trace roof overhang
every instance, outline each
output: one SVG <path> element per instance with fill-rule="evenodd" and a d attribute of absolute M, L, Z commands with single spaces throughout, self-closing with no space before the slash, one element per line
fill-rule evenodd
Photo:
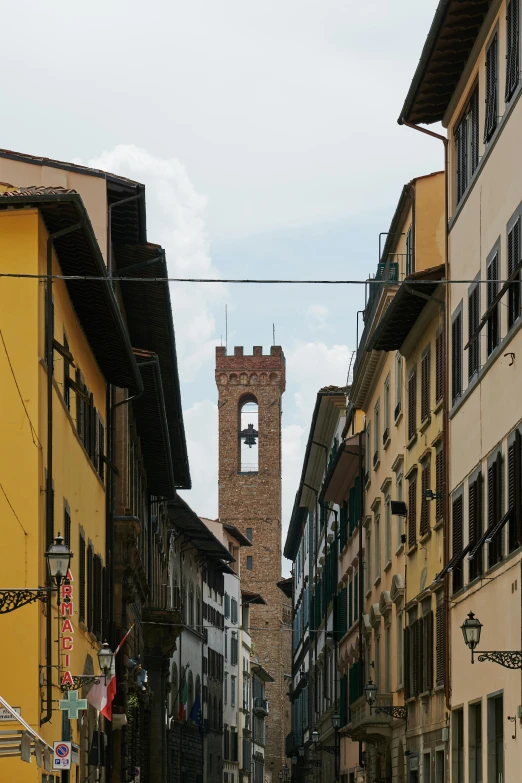
<path fill-rule="evenodd" d="M 255 673 L 256 677 L 264 682 L 275 682 L 274 678 L 267 672 L 261 664 L 252 662 L 251 667 L 251 671 Z"/>
<path fill-rule="evenodd" d="M 350 488 L 359 472 L 359 461 L 364 458 L 364 438 L 357 434 L 345 439 L 339 448 L 335 459 L 326 477 L 319 497 L 320 501 L 332 502 L 341 505 L 344 501 Z"/>
<path fill-rule="evenodd" d="M 243 598 L 243 604 L 249 604 L 266 605 L 266 601 L 264 599 L 260 594 L 244 590 L 241 590 L 242 600 Z"/>
<path fill-rule="evenodd" d="M 170 526 L 174 527 L 195 545 L 197 549 L 220 568 L 223 564 L 222 560 L 228 563 L 236 561 L 228 550 L 214 535 L 200 518 L 177 493 L 175 498 L 168 503 L 168 517 Z"/>
<path fill-rule="evenodd" d="M 240 546 L 247 546 L 251 547 L 253 545 L 251 541 L 235 526 L 227 524 L 223 524 L 223 528 L 231 537 L 235 539 Z"/>
<path fill-rule="evenodd" d="M 88 279 L 66 280 L 65 284 L 74 309 L 101 371 L 107 381 L 118 387 L 127 388 L 136 393 L 143 391 L 143 382 L 133 352 L 127 329 L 107 274 L 107 270 L 87 212 L 79 193 L 58 188 L 30 188 L 0 194 L 0 210 L 29 208 L 38 209 L 50 235 L 79 224 L 79 228 L 52 241 L 63 276 L 80 276 Z"/>
<path fill-rule="evenodd" d="M 413 274 L 406 278 L 393 298 L 367 342 L 366 352 L 399 350 L 417 320 L 435 292 L 440 281 L 444 276 L 445 269 L 444 264 Z"/>
<path fill-rule="evenodd" d="M 161 246 L 149 243 L 135 245 L 121 245 L 114 248 L 116 275 L 127 277 L 149 278 L 150 282 L 123 281 L 119 283 L 132 343 L 136 348 L 152 351 L 158 355 L 170 437 L 176 488 L 189 489 L 191 485 L 188 456 L 183 418 L 175 338 L 169 284 L 155 279 L 168 277 L 165 252 Z"/>
<path fill-rule="evenodd" d="M 422 123 L 427 124 L 441 121 L 458 84 L 486 16 L 495 0 L 440 0 L 415 73 L 398 121 L 400 125 L 405 121 L 414 124 Z"/>
<path fill-rule="evenodd" d="M 284 593 L 287 598 L 292 599 L 293 587 L 293 581 L 292 577 L 290 577 L 281 580 L 276 583 L 278 588 Z"/>

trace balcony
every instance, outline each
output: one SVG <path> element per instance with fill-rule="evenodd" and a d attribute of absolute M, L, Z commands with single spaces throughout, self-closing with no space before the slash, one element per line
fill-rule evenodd
<path fill-rule="evenodd" d="M 393 694 L 378 694 L 376 702 L 370 715 L 370 708 L 366 701 L 365 695 L 361 697 L 351 705 L 350 737 L 363 742 L 371 736 L 384 738 L 391 737 L 391 727 L 394 719 L 386 714 L 376 713 L 375 708 L 393 706 Z"/>
<path fill-rule="evenodd" d="M 262 698 L 256 697 L 254 700 L 253 709 L 255 713 L 266 716 L 269 714 L 269 704 L 267 700 Z"/>
<path fill-rule="evenodd" d="M 302 744 L 302 737 L 300 733 L 296 731 L 292 731 L 285 737 L 285 754 L 287 758 L 291 758 L 292 756 L 297 755 L 298 749 Z"/>

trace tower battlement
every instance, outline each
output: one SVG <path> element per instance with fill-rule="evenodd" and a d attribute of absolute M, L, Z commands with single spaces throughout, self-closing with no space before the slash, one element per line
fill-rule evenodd
<path fill-rule="evenodd" d="M 225 347 L 219 345 L 216 349 L 216 382 L 218 386 L 277 386 L 282 394 L 285 390 L 286 378 L 285 357 L 281 346 L 271 346 L 269 354 L 263 354 L 262 346 L 254 346 L 252 355 L 245 354 L 243 346 L 235 346 L 233 355 L 228 355 Z"/>

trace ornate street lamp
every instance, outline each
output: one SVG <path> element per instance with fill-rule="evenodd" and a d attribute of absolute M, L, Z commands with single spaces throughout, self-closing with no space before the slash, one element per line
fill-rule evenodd
<path fill-rule="evenodd" d="M 51 581 L 55 586 L 34 588 L 0 589 L 0 614 L 11 612 L 25 605 L 38 600 L 45 601 L 51 591 L 59 590 L 61 582 L 66 578 L 69 568 L 72 553 L 59 532 L 45 554 L 49 574 Z"/>
<path fill-rule="evenodd" d="M 376 699 L 378 689 L 377 685 L 373 683 L 371 677 L 368 683 L 364 687 L 366 701 L 370 707 L 370 716 L 372 713 L 372 709 Z"/>
<path fill-rule="evenodd" d="M 104 676 L 105 684 L 107 684 L 107 678 L 111 670 L 114 654 L 106 641 L 104 642 L 97 654 L 99 666 Z M 64 683 L 61 686 L 63 691 L 78 690 L 87 685 L 98 684 L 100 675 L 91 675 L 85 674 L 83 675 L 71 675 L 72 682 Z"/>
<path fill-rule="evenodd" d="M 114 654 L 111 649 L 106 640 L 102 645 L 100 649 L 97 654 L 100 669 L 103 673 L 105 678 L 105 685 L 107 682 L 107 677 L 111 670 Z"/>
<path fill-rule="evenodd" d="M 334 714 L 331 719 L 332 721 L 332 725 L 335 730 L 339 730 L 341 723 L 341 717 L 338 713 L 334 713 Z"/>
<path fill-rule="evenodd" d="M 319 741 L 319 733 L 317 729 L 314 729 L 312 732 L 312 741 L 314 745 L 317 745 Z"/>
<path fill-rule="evenodd" d="M 292 765 L 297 765 L 297 763 L 298 759 L 296 755 L 293 755 L 291 758 Z"/>
<path fill-rule="evenodd" d="M 511 669 L 522 669 L 522 651 L 481 651 L 478 655 L 479 662 L 490 661 Z M 475 650 L 480 641 L 482 625 L 473 612 L 469 612 L 461 628 L 463 633 L 464 641 L 471 651 L 471 662 L 474 663 Z"/>
<path fill-rule="evenodd" d="M 303 745 L 302 745 L 298 748 L 298 752 L 300 757 L 304 757 L 305 753 L 305 749 Z"/>
<path fill-rule="evenodd" d="M 405 719 L 407 716 L 407 706 L 388 706 L 380 706 L 375 708 L 375 714 L 385 714 L 391 717 L 399 719 Z M 372 713 L 372 708 L 376 701 L 378 689 L 376 684 L 370 679 L 364 689 L 366 700 L 370 707 L 370 716 Z"/>

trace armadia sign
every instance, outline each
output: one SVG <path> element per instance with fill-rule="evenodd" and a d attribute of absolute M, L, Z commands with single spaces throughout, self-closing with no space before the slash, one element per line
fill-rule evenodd
<path fill-rule="evenodd" d="M 71 653 L 74 647 L 74 628 L 72 623 L 72 619 L 74 612 L 73 577 L 70 569 L 68 569 L 66 582 L 60 585 L 60 596 L 61 600 L 60 609 L 60 646 L 64 659 L 65 670 L 62 677 L 61 684 L 62 686 L 72 687 L 74 683 L 72 677 L 70 670 L 70 663 Z"/>

